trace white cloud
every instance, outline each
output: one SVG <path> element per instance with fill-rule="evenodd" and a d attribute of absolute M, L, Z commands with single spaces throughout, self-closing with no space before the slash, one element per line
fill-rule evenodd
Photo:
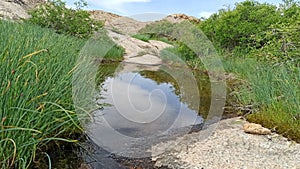
<path fill-rule="evenodd" d="M 200 12 L 199 15 L 201 17 L 206 18 L 206 19 L 210 17 L 214 12 L 202 11 L 204 12 Z"/>
<path fill-rule="evenodd" d="M 90 0 L 88 1 L 98 6 L 104 7 L 108 9 L 116 10 L 122 12 L 124 12 L 123 5 L 127 3 L 131 3 L 144 2 L 149 2 L 152 0 Z"/>

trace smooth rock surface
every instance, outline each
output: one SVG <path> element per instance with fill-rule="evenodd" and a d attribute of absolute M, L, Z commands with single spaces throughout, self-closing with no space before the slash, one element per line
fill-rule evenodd
<path fill-rule="evenodd" d="M 119 33 L 133 35 L 137 33 L 138 33 L 138 31 L 146 26 L 146 25 L 151 22 L 140 22 L 128 17 L 117 15 L 112 13 L 99 10 L 91 10 L 93 11 L 89 11 L 91 15 L 91 19 L 92 18 L 96 20 L 99 20 L 104 22 L 106 28 L 112 30 L 118 31 Z"/>
<path fill-rule="evenodd" d="M 180 137 L 176 140 L 158 144 L 152 148 L 152 158 L 156 163 L 157 166 L 167 166 L 176 169 L 180 168 L 193 169 L 216 169 L 220 168 L 225 169 L 300 169 L 300 145 L 277 134 L 273 133 L 270 135 L 258 135 L 248 134 L 243 131 L 243 125 L 246 121 L 236 118 L 229 119 L 220 121 L 217 128 L 211 136 L 204 140 L 199 140 L 199 133 L 195 133 Z"/>
<path fill-rule="evenodd" d="M 108 31 L 108 35 L 119 45 L 125 48 L 124 62 L 129 63 L 145 65 L 158 65 L 162 64 L 162 60 L 159 56 L 159 54 L 161 50 L 168 47 L 172 47 L 173 46 L 160 41 L 150 40 L 149 42 L 145 42 L 135 38 L 132 38 L 131 36 L 118 33 L 112 31 Z"/>

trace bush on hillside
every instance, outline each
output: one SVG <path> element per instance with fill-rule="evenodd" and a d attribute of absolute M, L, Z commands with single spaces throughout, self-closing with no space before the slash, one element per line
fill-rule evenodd
<path fill-rule="evenodd" d="M 300 39 L 299 41 L 300 33 L 300 22 L 296 22 L 292 24 L 277 24 L 272 26 L 272 29 L 266 32 L 266 37 L 271 40 L 269 40 L 263 47 L 258 50 L 255 50 L 254 53 L 258 58 L 259 60 L 263 60 L 268 62 L 274 65 L 274 66 L 283 65 L 290 65 L 298 67 L 300 67 Z"/>
<path fill-rule="evenodd" d="M 77 8 L 73 9 L 67 8 L 65 2 L 58 0 L 49 0 L 48 2 L 41 5 L 34 9 L 29 12 L 31 16 L 29 22 L 40 25 L 40 26 L 55 29 L 57 33 L 64 33 L 81 38 L 86 38 L 90 37 L 93 33 L 103 27 L 103 23 L 99 21 L 96 21 L 90 18 L 90 14 L 86 11 L 81 9 L 87 5 L 83 0 L 74 3 Z"/>
<path fill-rule="evenodd" d="M 264 39 L 264 32 L 269 29 L 271 25 L 278 22 L 280 18 L 280 13 L 275 5 L 265 4 L 267 3 L 262 4 L 258 2 L 248 0 L 240 3 L 237 3 L 234 9 L 225 9 L 221 10 L 216 14 L 214 14 L 209 18 L 203 22 L 201 22 L 199 26 L 202 30 L 215 45 L 224 49 L 231 51 L 239 48 L 244 50 L 248 50 L 252 48 L 259 48 L 266 43 L 267 39 Z M 256 39 L 263 39 L 257 42 Z"/>
<path fill-rule="evenodd" d="M 149 24 L 144 28 L 139 31 L 140 34 L 133 36 L 135 37 L 145 41 L 146 40 L 154 39 L 157 40 L 163 41 L 167 43 L 171 44 L 175 47 L 172 49 L 173 48 L 166 49 L 170 52 L 178 56 L 185 61 L 193 60 L 194 59 L 198 58 L 196 53 L 192 50 L 186 44 L 182 42 L 174 36 L 178 34 L 177 30 L 181 28 L 188 23 L 181 22 L 183 23 L 172 23 L 168 21 L 164 20 L 156 22 Z"/>
<path fill-rule="evenodd" d="M 269 29 L 264 32 L 264 39 L 268 39 L 264 46 L 258 50 L 253 51 L 260 60 L 264 60 L 271 63 L 275 66 L 282 65 L 289 65 L 293 66 L 300 67 L 300 38 L 299 40 L 300 34 L 300 2 L 296 2 L 292 0 L 285 0 L 283 4 L 281 4 L 278 10 L 281 14 L 280 21 L 271 25 Z M 257 38 L 256 41 L 263 41 Z"/>

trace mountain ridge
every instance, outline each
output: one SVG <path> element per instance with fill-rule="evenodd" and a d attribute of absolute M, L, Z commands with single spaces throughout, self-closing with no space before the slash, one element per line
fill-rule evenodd
<path fill-rule="evenodd" d="M 91 18 L 95 19 L 96 20 L 100 20 L 104 22 L 107 29 L 114 30 L 124 34 L 130 34 L 132 35 L 138 33 L 138 31 L 145 27 L 147 25 L 158 21 L 167 21 L 173 23 L 179 23 L 183 21 L 188 21 L 194 23 L 199 23 L 200 21 L 201 20 L 192 16 L 189 16 L 185 14 L 173 14 L 169 15 L 164 18 L 160 19 L 161 20 L 142 22 L 144 21 L 139 21 L 133 18 L 125 16 L 121 16 L 113 13 L 100 10 L 92 10 L 88 12 L 91 14 Z"/>
<path fill-rule="evenodd" d="M 124 29 L 124 26 L 128 26 L 130 28 L 126 29 L 125 28 L 126 33 L 135 33 L 135 30 L 138 29 L 145 27 L 147 24 L 152 23 L 152 21 L 146 22 L 139 21 L 133 18 L 112 13 L 101 10 L 89 10 L 87 11 L 91 14 L 91 18 L 96 20 L 100 20 L 104 22 L 107 27 L 111 27 L 117 29 L 121 27 Z M 47 0 L 1 0 L 0 3 L 0 18 L 5 19 L 14 20 L 27 19 L 31 16 L 28 14 L 28 10 L 32 9 L 41 4 L 47 2 Z M 197 23 L 200 22 L 200 19 L 184 14 L 172 14 L 160 20 L 166 20 L 173 23 L 177 23 L 186 20 Z"/>

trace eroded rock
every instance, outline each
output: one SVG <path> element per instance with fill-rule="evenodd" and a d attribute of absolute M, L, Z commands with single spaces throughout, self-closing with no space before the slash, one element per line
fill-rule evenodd
<path fill-rule="evenodd" d="M 92 10 L 94 11 L 90 11 L 91 17 L 93 19 L 103 21 L 107 29 L 116 31 L 123 34 L 127 34 L 132 35 L 137 34 L 139 30 L 145 27 L 148 23 L 149 22 L 143 22 L 137 21 L 131 18 L 117 15 L 115 14 L 99 10 Z"/>
<path fill-rule="evenodd" d="M 272 132 L 268 129 L 261 126 L 263 125 L 252 123 L 245 123 L 243 126 L 244 133 L 245 132 L 251 134 L 266 135 L 272 134 L 270 133 Z"/>

